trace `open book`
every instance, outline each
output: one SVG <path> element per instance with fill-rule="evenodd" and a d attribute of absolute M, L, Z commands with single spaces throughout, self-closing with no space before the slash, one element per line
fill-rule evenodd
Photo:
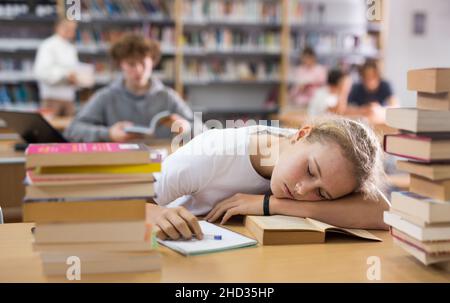
<path fill-rule="evenodd" d="M 304 218 L 276 215 L 273 216 L 247 216 L 245 220 L 245 226 L 256 238 L 258 242 L 264 245 L 302 244 L 309 243 L 321 243 L 325 242 L 325 237 L 327 232 L 335 232 L 345 234 L 359 238 L 376 241 L 382 240 L 365 230 L 341 228 L 334 226 L 309 218 Z"/>
<path fill-rule="evenodd" d="M 154 135 L 156 131 L 156 128 L 162 119 L 164 119 L 168 117 L 172 114 L 170 111 L 162 111 L 155 115 L 150 122 L 149 127 L 143 126 L 139 126 L 135 125 L 127 127 L 124 130 L 125 132 L 149 137 L 155 136 Z"/>
<path fill-rule="evenodd" d="M 206 235 L 220 235 L 222 239 L 220 240 L 208 239 L 196 240 L 198 239 L 184 240 L 162 240 L 158 239 L 159 243 L 172 249 L 184 255 L 195 255 L 215 252 L 250 246 L 256 245 L 257 241 L 227 229 L 218 226 L 205 221 L 199 221 L 202 232 Z"/>

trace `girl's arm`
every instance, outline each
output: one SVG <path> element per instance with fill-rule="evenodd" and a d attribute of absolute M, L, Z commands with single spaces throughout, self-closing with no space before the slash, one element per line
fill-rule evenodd
<path fill-rule="evenodd" d="M 284 215 L 313 218 L 336 226 L 347 228 L 382 229 L 388 230 L 388 226 L 383 222 L 383 212 L 389 209 L 389 204 L 382 197 L 378 200 L 364 200 L 361 194 L 354 194 L 332 201 L 327 201 L 311 202 L 282 199 L 271 197 L 270 202 L 270 210 L 271 214 L 275 214 Z"/>
<path fill-rule="evenodd" d="M 336 226 L 346 228 L 381 229 L 387 230 L 388 226 L 383 221 L 383 212 L 389 209 L 389 202 L 382 197 L 377 200 L 364 200 L 361 194 L 353 194 L 342 198 L 330 201 L 319 201 L 313 202 L 292 200 L 288 199 L 280 199 L 273 196 L 270 199 L 269 209 L 271 215 L 283 215 L 312 218 Z M 237 194 L 219 203 L 206 217 L 206 220 L 213 222 L 223 216 L 221 223 L 223 224 L 231 217 L 235 215 L 263 215 L 263 195 Z"/>

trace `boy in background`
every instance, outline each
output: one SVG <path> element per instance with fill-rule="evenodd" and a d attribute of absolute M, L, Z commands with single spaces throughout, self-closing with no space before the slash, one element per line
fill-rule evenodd
<path fill-rule="evenodd" d="M 103 141 L 124 142 L 139 139 L 139 135 L 126 132 L 125 128 L 135 125 L 148 126 L 153 117 L 162 111 L 168 111 L 172 114 L 156 128 L 155 136 L 159 138 L 170 137 L 171 133 L 171 126 L 176 120 L 181 126 L 179 132 L 191 129 L 194 116 L 192 111 L 175 91 L 167 87 L 158 79 L 152 75 L 153 68 L 157 65 L 161 57 L 161 53 L 159 43 L 153 40 L 146 39 L 138 34 L 130 33 L 125 35 L 113 45 L 110 52 L 113 60 L 121 69 L 121 76 L 108 86 L 97 91 L 79 113 L 66 131 L 65 135 L 70 141 L 95 142 Z"/>

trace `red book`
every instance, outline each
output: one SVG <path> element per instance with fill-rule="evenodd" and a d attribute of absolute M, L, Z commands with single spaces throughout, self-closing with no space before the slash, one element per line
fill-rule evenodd
<path fill-rule="evenodd" d="M 417 134 L 409 133 L 403 134 L 384 135 L 384 149 L 386 153 L 418 161 L 430 163 L 431 162 L 450 162 L 450 133 L 421 133 Z"/>
<path fill-rule="evenodd" d="M 26 167 L 51 166 L 66 166 L 89 165 L 113 165 L 136 164 L 143 164 L 153 162 L 161 162 L 161 155 L 159 152 L 152 150 L 144 144 L 106 143 L 56 143 L 52 144 L 30 144 L 25 153 L 26 157 Z"/>

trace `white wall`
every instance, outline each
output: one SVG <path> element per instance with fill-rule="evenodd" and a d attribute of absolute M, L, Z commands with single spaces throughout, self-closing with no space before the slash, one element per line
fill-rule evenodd
<path fill-rule="evenodd" d="M 415 92 L 407 91 L 406 86 L 406 74 L 409 69 L 432 67 L 450 67 L 450 0 L 389 0 L 389 5 L 388 16 L 382 16 L 388 20 L 388 31 L 386 31 L 385 50 L 385 77 L 392 82 L 396 94 L 400 99 L 402 106 L 415 106 L 416 102 L 416 96 Z M 427 23 L 426 34 L 422 36 L 414 36 L 413 31 L 413 13 L 421 10 L 427 14 Z"/>

